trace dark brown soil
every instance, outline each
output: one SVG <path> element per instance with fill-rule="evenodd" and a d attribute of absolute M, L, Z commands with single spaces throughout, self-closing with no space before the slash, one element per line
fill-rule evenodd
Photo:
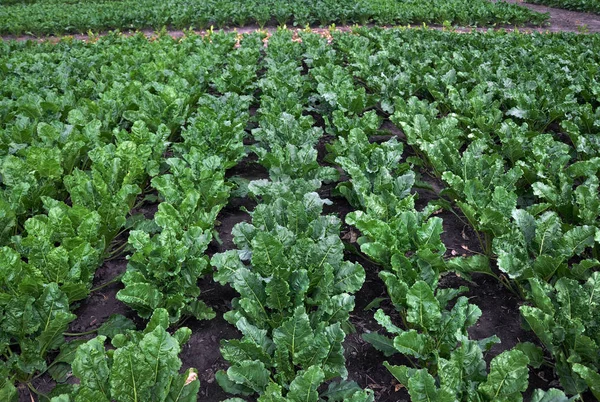
<path fill-rule="evenodd" d="M 374 348 L 371 344 L 362 339 L 362 334 L 374 332 L 386 333 L 373 317 L 377 309 L 381 308 L 392 317 L 396 317 L 395 311 L 389 300 L 385 286 L 378 276 L 380 269 L 377 265 L 362 257 L 347 253 L 346 259 L 359 263 L 364 267 L 366 274 L 365 282 L 362 288 L 355 296 L 355 308 L 349 319 L 357 332 L 347 336 L 344 343 L 347 369 L 349 374 L 349 379 L 357 382 L 360 387 L 372 389 L 375 395 L 375 400 L 379 402 L 406 401 L 410 400 L 407 390 L 399 384 L 387 369 L 383 366 L 383 362 L 387 360 L 390 364 L 399 365 L 411 365 L 408 360 L 399 355 L 388 357 Z M 366 309 L 371 302 L 377 298 L 384 299 L 379 306 Z"/>
<path fill-rule="evenodd" d="M 134 320 L 138 320 L 137 324 L 142 324 L 136 313 L 124 304 L 116 299 L 116 293 L 123 288 L 122 282 L 118 281 L 94 292 L 87 299 L 86 298 L 74 312 L 78 316 L 70 325 L 69 332 L 76 333 L 89 331 L 97 328 L 108 319 L 111 314 L 121 314 Z M 110 282 L 119 275 L 125 272 L 127 261 L 123 258 L 113 261 L 105 262 L 96 272 L 93 286 L 97 287 Z"/>
<path fill-rule="evenodd" d="M 222 359 L 219 348 L 221 340 L 239 338 L 240 334 L 235 328 L 223 319 L 223 314 L 231 308 L 231 300 L 238 294 L 228 286 L 224 287 L 215 282 L 210 278 L 205 278 L 200 281 L 201 295 L 202 300 L 215 310 L 217 317 L 209 321 L 199 321 L 191 319 L 181 324 L 192 329 L 192 336 L 181 352 L 182 370 L 192 367 L 197 369 L 201 385 L 199 395 L 199 401 L 216 402 L 227 399 L 228 395 L 220 388 L 215 379 L 216 372 L 227 367 L 227 363 Z"/>

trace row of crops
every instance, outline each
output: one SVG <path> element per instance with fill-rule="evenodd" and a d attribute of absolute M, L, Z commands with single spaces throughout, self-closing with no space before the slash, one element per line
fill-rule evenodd
<path fill-rule="evenodd" d="M 600 5 L 597 1 L 593 0 L 530 0 L 531 3 L 540 4 L 548 6 L 577 11 L 589 12 L 594 13 L 600 13 Z"/>
<path fill-rule="evenodd" d="M 35 380 L 46 375 L 58 384 L 42 401 L 195 401 L 200 385 L 194 368 L 181 372 L 180 354 L 192 331 L 180 325 L 183 320 L 212 320 L 216 313 L 202 300 L 200 277 L 228 285 L 238 294 L 224 318 L 239 330 L 240 338 L 221 340 L 221 354 L 230 367 L 215 376 L 232 401 L 373 401 L 373 393 L 348 378 L 343 340 L 354 331 L 351 316 L 366 269 L 348 259 L 339 216 L 323 211 L 332 201 L 322 196 L 324 185 L 335 185 L 337 198 L 345 198 L 354 209 L 344 222 L 359 232 L 360 254 L 380 267 L 379 275 L 395 311 L 377 310 L 375 318 L 381 330 L 362 335 L 382 353 L 382 364 L 407 388 L 413 401 L 522 401 L 530 373 L 541 366 L 552 366 L 561 389 L 533 390 L 532 401 L 567 401 L 567 395 L 582 399 L 600 396 L 600 39 L 592 35 L 459 34 L 429 30 L 358 29 L 352 33 L 333 32 L 332 42 L 312 33 L 281 30 L 267 39 L 263 34 L 192 34 L 178 40 L 163 35 L 149 42 L 142 34 L 128 38 L 113 33 L 95 42 L 62 41 L 57 44 L 0 42 L 0 400 L 18 400 L 18 388 L 37 394 Z M 482 275 L 493 277 L 522 299 L 521 316 L 514 316 L 536 335 L 538 343 L 522 343 L 489 359 L 488 350 L 501 340 L 495 336 L 473 340 L 468 331 L 482 314 L 465 287 L 450 288 L 439 285 L 441 277 L 453 273 L 476 284 Z M 104 262 L 127 255 L 129 258 L 117 298 L 142 320 L 115 315 L 94 329 L 94 337 L 70 337 L 78 306 L 95 292 L 94 273 Z M 477 235 L 482 253 L 449 258 L 442 240 L 443 220 L 435 215 L 440 209 L 458 210 Z M 215 255 L 208 248 L 215 241 L 220 211 L 235 197 L 244 196 L 257 202 L 248 220 L 233 227 L 235 248 Z M 446 187 L 424 208 L 415 208 L 424 171 L 439 177 Z M 247 182 L 229 170 L 243 162 L 263 165 L 269 178 Z M 405 356 L 412 365 L 383 363 L 384 357 Z M 400 138 L 380 128 L 390 121 L 403 130 Z M 151 218 L 137 212 L 148 205 L 156 210 Z M 319 156 L 317 145 L 327 142 L 327 156 Z"/>
<path fill-rule="evenodd" d="M 533 12 L 525 8 L 504 2 L 493 3 L 486 0 L 412 0 L 406 1 L 368 0 L 353 1 L 349 0 L 273 0 L 261 1 L 213 0 L 209 1 L 171 0 L 158 2 L 149 0 L 117 0 L 111 1 L 99 0 L 89 1 L 40 0 L 10 4 L 4 0 L 0 2 L 0 34 L 45 34 L 86 33 L 90 30 L 160 28 L 164 26 L 176 29 L 204 29 L 213 25 L 219 28 L 256 24 L 260 26 L 292 24 L 296 26 L 340 24 L 362 24 L 373 23 L 381 25 L 435 23 L 447 23 L 471 26 L 542 24 L 547 20 L 548 15 Z"/>

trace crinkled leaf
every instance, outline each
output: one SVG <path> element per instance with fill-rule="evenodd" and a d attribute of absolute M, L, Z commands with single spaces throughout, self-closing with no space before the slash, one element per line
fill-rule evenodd
<path fill-rule="evenodd" d="M 319 395 L 317 391 L 318 388 L 324 380 L 325 376 L 322 370 L 319 366 L 312 366 L 306 370 L 299 372 L 296 378 L 291 382 L 289 391 L 287 397 L 290 401 L 299 402 L 317 402 L 319 398 Z"/>
<path fill-rule="evenodd" d="M 490 372 L 486 381 L 478 386 L 479 390 L 488 398 L 495 401 L 522 401 L 522 393 L 527 389 L 529 373 L 527 366 L 530 361 L 525 354 L 518 350 L 511 350 L 502 353 L 494 358 L 490 364 Z"/>

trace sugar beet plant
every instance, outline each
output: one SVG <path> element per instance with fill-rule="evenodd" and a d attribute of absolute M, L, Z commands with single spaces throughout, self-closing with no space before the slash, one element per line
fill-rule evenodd
<path fill-rule="evenodd" d="M 113 349 L 107 350 L 105 346 L 107 336 L 101 335 L 82 344 L 77 348 L 72 363 L 72 372 L 80 382 L 69 391 L 52 398 L 51 402 L 90 401 L 107 402 L 112 400 L 125 401 L 136 401 L 143 400 L 160 402 L 175 401 L 196 401 L 199 385 L 197 373 L 191 368 L 180 374 L 181 362 L 178 356 L 182 347 L 190 338 L 192 331 L 184 326 L 171 335 L 167 330 L 170 324 L 169 314 L 166 310 L 158 308 L 154 311 L 144 331 L 126 330 L 122 327 L 119 333 L 110 333 Z"/>
<path fill-rule="evenodd" d="M 95 270 L 111 250 L 112 241 L 126 221 L 126 217 L 149 174 L 155 169 L 166 144 L 164 126 L 159 133 L 152 133 L 142 124 L 137 123 L 127 141 L 116 132 L 117 144 L 109 144 L 90 151 L 91 170 L 86 173 L 78 169 L 64 179 L 67 190 L 71 196 L 71 205 L 48 197 L 41 197 L 46 213 L 37 215 L 25 221 L 23 233 L 12 238 L 12 247 L 5 246 L 1 249 L 3 265 L 1 290 L 2 300 L 0 304 L 3 313 L 1 353 L 7 358 L 2 361 L 2 394 L 7 401 L 16 398 L 15 380 L 29 385 L 34 375 L 49 368 L 46 362 L 47 353 L 58 348 L 65 343 L 63 333 L 76 317 L 70 310 L 70 304 L 88 297 Z M 17 344 L 19 352 L 12 351 Z"/>
<path fill-rule="evenodd" d="M 567 9 L 571 10 L 587 12 L 596 13 L 596 14 L 600 13 L 600 5 L 596 2 L 592 0 L 532 0 L 532 3 L 540 4 L 552 7 Z"/>
<path fill-rule="evenodd" d="M 153 220 L 144 225 L 146 229 L 130 231 L 129 242 L 134 251 L 122 280 L 126 287 L 118 293 L 117 298 L 135 309 L 141 317 L 148 318 L 156 308 L 165 308 L 169 313 L 172 322 L 178 322 L 183 315 L 191 315 L 198 319 L 212 319 L 215 313 L 198 298 L 200 291 L 197 280 L 210 271 L 206 249 L 213 238 L 214 226 L 219 212 L 228 202 L 231 186 L 225 182 L 225 170 L 235 165 L 245 154 L 243 142 L 248 119 L 249 95 L 253 91 L 260 52 L 261 34 L 246 36 L 236 51 L 228 55 L 224 77 L 229 69 L 233 70 L 229 78 L 213 77 L 211 84 L 216 90 L 224 92 L 222 96 L 203 95 L 198 98 L 196 110 L 189 119 L 189 123 L 181 133 L 183 141 L 171 145 L 175 155 L 165 160 L 170 172 L 156 177 L 151 182 L 161 201 Z M 247 72 L 237 75 L 237 70 Z"/>
<path fill-rule="evenodd" d="M 153 235 L 141 229 L 130 232 L 129 243 L 135 251 L 129 260 L 127 273 L 122 277 L 125 288 L 118 293 L 117 298 L 136 309 L 141 316 L 147 318 L 158 307 L 166 308 L 174 322 L 178 321 L 182 314 L 192 315 L 198 319 L 209 319 L 214 317 L 214 312 L 199 299 L 200 290 L 197 284 L 198 278 L 208 272 L 209 265 L 205 251 L 213 236 L 213 229 L 218 213 L 228 203 L 230 188 L 224 180 L 225 168 L 234 164 L 244 155 L 243 141 L 247 117 L 248 101 L 235 94 L 231 93 L 220 98 L 210 97 L 200 99 L 204 106 L 195 118 L 193 128 L 184 133 L 186 140 L 178 145 L 178 155 L 166 160 L 171 173 L 155 177 L 152 184 L 164 201 L 159 204 L 153 221 L 160 231 Z"/>
<path fill-rule="evenodd" d="M 361 251 L 384 268 L 379 275 L 386 285 L 389 296 L 401 320 L 397 326 L 381 308 L 375 315 L 375 319 L 393 338 L 376 333 L 366 333 L 362 337 L 388 356 L 398 353 L 408 356 L 416 367 L 385 365 L 399 382 L 408 388 L 412 400 L 458 400 L 501 401 L 522 400 L 521 394 L 527 387 L 529 357 L 525 352 L 536 355 L 542 352 L 530 344 L 519 345 L 522 350 L 515 349 L 504 352 L 493 359 L 488 374 L 484 357 L 491 346 L 501 341 L 495 336 L 478 340 L 471 340 L 467 331 L 481 317 L 481 310 L 464 296 L 457 297 L 467 288 L 438 288 L 438 281 L 442 272 L 455 271 L 466 277 L 474 270 L 489 270 L 487 258 L 480 256 L 444 260 L 445 247 L 440 239 L 442 219 L 429 216 L 436 208 L 433 204 L 421 211 L 414 210 L 414 196 L 410 193 L 414 180 L 414 173 L 397 174 L 403 171 L 398 162 L 403 147 L 393 139 L 383 144 L 370 144 L 362 131 L 354 129 L 347 139 L 340 138 L 332 148 L 343 155 L 335 158 L 350 174 L 353 192 L 361 192 L 360 197 L 350 192 L 349 199 L 363 199 L 358 211 L 348 214 L 346 221 L 359 229 L 362 235 L 358 240 Z M 367 178 L 362 172 L 369 170 L 371 177 Z M 560 391 L 551 391 L 553 395 L 561 395 Z"/>

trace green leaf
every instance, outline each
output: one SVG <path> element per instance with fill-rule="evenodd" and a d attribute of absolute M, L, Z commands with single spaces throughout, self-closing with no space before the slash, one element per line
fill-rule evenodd
<path fill-rule="evenodd" d="M 184 373 L 178 376 L 171 382 L 164 402 L 195 402 L 197 401 L 200 384 L 197 373 L 195 369 L 190 368 Z"/>
<path fill-rule="evenodd" d="M 139 345 L 140 350 L 152 371 L 149 383 L 153 384 L 152 395 L 160 401 L 165 399 L 168 392 L 168 386 L 174 376 L 176 376 L 181 365 L 178 355 L 181 349 L 179 344 L 176 339 L 166 332 L 163 327 L 157 326 L 153 331 L 145 335 Z"/>
<path fill-rule="evenodd" d="M 41 334 L 37 338 L 40 353 L 43 357 L 48 350 L 52 350 L 58 348 L 64 341 L 63 332 L 67 330 L 69 323 L 77 318 L 77 316 L 70 313 L 58 312 L 54 317 L 50 323 L 45 328 Z"/>
<path fill-rule="evenodd" d="M 591 247 L 594 245 L 597 228 L 593 226 L 579 226 L 570 230 L 564 234 L 563 252 L 566 257 L 569 258 L 574 255 L 580 255 L 587 247 Z"/>
<path fill-rule="evenodd" d="M 271 358 L 262 347 L 253 340 L 249 339 L 244 339 L 240 340 L 234 339 L 230 340 L 225 340 L 221 341 L 221 353 L 224 359 L 232 363 L 236 363 L 248 360 L 258 360 L 266 364 L 271 364 Z"/>
<path fill-rule="evenodd" d="M 552 388 L 546 391 L 538 389 L 535 390 L 532 396 L 531 402 L 569 402 L 570 400 L 564 393 L 563 391 L 556 389 Z"/>
<path fill-rule="evenodd" d="M 288 399 L 282 396 L 282 387 L 275 382 L 270 383 L 265 392 L 258 400 L 258 402 L 288 402 Z M 241 401 L 233 401 L 230 402 L 243 402 Z"/>
<path fill-rule="evenodd" d="M 449 361 L 441 357 L 438 361 L 438 374 L 442 388 L 446 389 L 456 394 L 458 400 L 462 399 L 471 391 L 468 384 L 477 384 L 483 381 L 487 377 L 486 365 L 480 345 L 480 341 L 474 341 L 463 337 L 461 344 L 451 354 Z"/>
<path fill-rule="evenodd" d="M 512 216 L 517 226 L 523 234 L 526 244 L 531 244 L 531 243 L 535 237 L 536 227 L 536 222 L 534 217 L 526 211 L 522 209 L 516 209 L 512 212 Z"/>
<path fill-rule="evenodd" d="M 441 318 L 441 313 L 439 303 L 435 297 L 432 289 L 425 281 L 417 281 L 410 289 L 407 295 L 407 303 L 408 307 L 407 316 L 407 321 L 417 325 L 421 328 L 431 330 L 438 328 Z"/>
<path fill-rule="evenodd" d="M 382 309 L 378 309 L 374 316 L 375 320 L 389 332 L 393 334 L 398 334 L 403 332 L 403 330 L 392 323 L 391 319 Z"/>
<path fill-rule="evenodd" d="M 75 358 L 78 347 L 86 342 L 86 340 L 74 340 L 63 344 L 62 343 L 59 354 L 48 368 L 48 371 L 54 380 L 58 382 L 65 382 L 71 370 L 71 366 Z"/>
<path fill-rule="evenodd" d="M 304 349 L 309 347 L 314 339 L 312 329 L 310 325 L 309 318 L 305 311 L 304 306 L 295 308 L 294 315 L 284 322 L 280 327 L 273 331 L 273 340 L 278 347 L 286 348 L 289 352 L 293 362 L 297 364 L 297 355 Z"/>
<path fill-rule="evenodd" d="M 515 347 L 515 349 L 521 351 L 526 355 L 529 360 L 529 365 L 534 368 L 539 368 L 544 363 L 543 354 L 543 350 L 539 347 L 530 342 L 524 342 L 522 343 L 518 343 Z"/>
<path fill-rule="evenodd" d="M 375 332 L 365 333 L 361 336 L 363 340 L 369 343 L 376 349 L 381 352 L 387 357 L 391 356 L 398 352 L 394 346 L 394 341 L 388 337 L 382 335 Z"/>
<path fill-rule="evenodd" d="M 0 388 L 0 400 L 8 402 L 15 402 L 18 400 L 18 396 L 19 396 L 16 388 L 12 382 L 10 381 L 6 381 Z"/>
<path fill-rule="evenodd" d="M 74 375 L 79 378 L 82 386 L 94 391 L 100 392 L 105 401 L 111 400 L 109 388 L 109 374 L 108 359 L 106 355 L 104 344 L 106 337 L 99 336 L 82 345 L 77 350 L 76 355 L 72 365 Z"/>
<path fill-rule="evenodd" d="M 108 338 L 113 338 L 117 334 L 121 333 L 127 330 L 135 330 L 136 328 L 134 322 L 120 314 L 112 314 L 107 321 L 106 321 L 97 329 L 97 334 L 104 336 Z"/>
<path fill-rule="evenodd" d="M 210 320 L 216 317 L 215 311 L 203 301 L 198 299 L 192 301 L 185 306 L 184 312 L 191 315 L 198 320 Z"/>
<path fill-rule="evenodd" d="M 356 382 L 352 381 L 342 381 L 338 382 L 333 382 L 329 384 L 328 389 L 320 394 L 320 398 L 327 398 L 327 401 L 334 402 L 340 402 L 348 400 L 356 393 L 362 391 L 362 390 Z"/>
<path fill-rule="evenodd" d="M 153 285 L 149 283 L 133 283 L 131 284 L 127 284 L 125 288 L 120 290 L 117 294 L 116 298 L 119 300 L 135 309 L 142 318 L 149 318 L 153 311 L 162 304 L 162 296 L 160 291 Z"/>
<path fill-rule="evenodd" d="M 554 306 L 551 299 L 549 295 L 553 294 L 553 289 L 548 283 L 537 278 L 530 278 L 529 282 L 531 289 L 531 293 L 530 293 L 536 307 L 543 311 L 545 313 L 549 315 L 555 315 Z"/>
<path fill-rule="evenodd" d="M 361 289 L 365 279 L 365 273 L 364 269 L 360 264 L 344 261 L 339 269 L 335 272 L 334 285 L 336 293 L 341 293 L 343 292 L 352 294 Z"/>
<path fill-rule="evenodd" d="M 429 340 L 430 338 L 426 335 L 420 333 L 413 329 L 403 332 L 395 337 L 393 343 L 394 347 L 401 353 L 406 355 L 413 356 L 419 359 L 426 359 L 430 349 Z"/>
<path fill-rule="evenodd" d="M 277 311 L 282 312 L 286 310 L 289 306 L 290 302 L 290 297 L 289 295 L 290 291 L 288 282 L 282 278 L 278 276 L 274 276 L 271 280 L 267 285 L 265 290 L 267 295 L 267 306 Z"/>
<path fill-rule="evenodd" d="M 527 366 L 530 361 L 525 354 L 517 349 L 504 352 L 493 359 L 490 364 L 490 372 L 486 381 L 478 386 L 479 390 L 490 400 L 499 401 L 522 401 L 522 393 L 527 389 L 529 373 Z"/>
<path fill-rule="evenodd" d="M 401 385 L 407 386 L 409 379 L 413 374 L 417 369 L 408 368 L 407 366 L 400 366 L 390 365 L 386 360 L 383 364 L 398 381 Z"/>
<path fill-rule="evenodd" d="M 258 393 L 263 393 L 270 381 L 270 374 L 262 362 L 256 361 L 243 361 L 237 365 L 230 367 L 227 371 L 227 376 L 234 382 L 249 388 Z"/>
<path fill-rule="evenodd" d="M 134 344 L 129 344 L 115 351 L 113 357 L 113 366 L 111 369 L 110 384 L 111 394 L 118 397 L 121 402 L 138 402 L 150 400 L 153 381 L 155 378 L 155 372 L 154 368 L 149 361 L 145 359 L 144 351 Z"/>
<path fill-rule="evenodd" d="M 446 263 L 449 271 L 457 272 L 468 280 L 471 278 L 471 274 L 476 273 L 484 273 L 491 274 L 492 272 L 489 260 L 486 256 L 474 255 L 466 258 L 462 257 L 457 257 L 449 259 Z"/>
<path fill-rule="evenodd" d="M 230 379 L 226 371 L 220 370 L 215 374 L 215 378 L 217 382 L 226 393 L 237 395 L 250 395 L 254 393 L 252 389 L 244 385 L 239 384 Z"/>
<path fill-rule="evenodd" d="M 370 310 L 374 308 L 377 308 L 382 304 L 380 303 L 388 299 L 385 297 L 376 297 L 378 298 L 374 298 L 363 310 L 366 311 Z"/>
<path fill-rule="evenodd" d="M 101 391 L 97 390 L 92 390 L 86 387 L 81 387 L 76 390 L 75 402 L 109 402 L 109 400 L 104 398 L 104 396 Z"/>
<path fill-rule="evenodd" d="M 170 324 L 169 315 L 166 309 L 160 308 L 153 311 L 152 315 L 146 327 L 143 332 L 147 334 L 154 331 L 156 328 L 160 327 L 164 329 L 168 329 Z"/>
<path fill-rule="evenodd" d="M 554 317 L 545 313 L 539 309 L 529 306 L 521 306 L 520 308 L 521 314 L 529 326 L 539 338 L 547 349 L 552 353 L 554 349 L 552 332 L 555 325 Z"/>
<path fill-rule="evenodd" d="M 295 402 L 317 402 L 319 398 L 317 390 L 324 380 L 325 377 L 322 369 L 317 366 L 312 366 L 306 370 L 300 371 L 295 379 L 291 382 L 289 391 L 286 398 Z"/>
<path fill-rule="evenodd" d="M 267 321 L 268 319 L 268 315 L 266 311 L 266 305 L 267 297 L 265 289 L 265 283 L 262 277 L 246 268 L 241 268 L 236 271 L 232 286 L 241 294 L 240 305 L 252 319 Z"/>
<path fill-rule="evenodd" d="M 408 381 L 408 388 L 411 399 L 412 402 L 454 402 L 455 400 L 453 396 L 446 390 L 437 388 L 435 384 L 435 380 L 425 369 L 421 369 L 415 371 L 410 377 Z"/>
<path fill-rule="evenodd" d="M 600 375 L 597 371 L 578 363 L 574 363 L 572 368 L 575 373 L 579 374 L 584 380 L 596 398 L 600 400 Z"/>

